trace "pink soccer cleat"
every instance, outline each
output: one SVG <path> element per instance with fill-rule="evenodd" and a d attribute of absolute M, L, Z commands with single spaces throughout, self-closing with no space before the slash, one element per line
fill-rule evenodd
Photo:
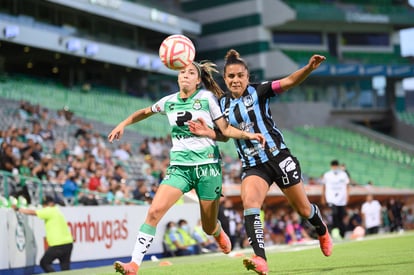
<path fill-rule="evenodd" d="M 136 263 L 132 262 L 127 263 L 123 263 L 119 261 L 117 261 L 114 263 L 114 267 L 115 271 L 120 273 L 123 275 L 137 275 L 138 273 L 139 266 Z"/>
<path fill-rule="evenodd" d="M 253 257 L 244 259 L 243 262 L 243 263 L 247 270 L 252 270 L 256 272 L 257 274 L 262 275 L 267 275 L 269 271 L 267 263 L 264 259 L 258 256 L 254 255 Z"/>
<path fill-rule="evenodd" d="M 231 252 L 232 248 L 231 242 L 229 238 L 226 233 L 222 230 L 221 231 L 218 237 L 215 237 L 215 239 L 221 249 L 224 254 L 227 254 Z"/>
<path fill-rule="evenodd" d="M 332 254 L 333 247 L 333 243 L 330 235 L 327 229 L 326 232 L 324 235 L 318 237 L 320 245 L 321 250 L 324 255 L 328 257 L 329 256 Z"/>

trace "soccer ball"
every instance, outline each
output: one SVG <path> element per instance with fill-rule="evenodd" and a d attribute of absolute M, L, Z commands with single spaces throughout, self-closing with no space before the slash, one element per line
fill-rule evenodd
<path fill-rule="evenodd" d="M 195 49 L 194 45 L 191 40 L 187 37 L 183 35 L 177 34 L 179 35 L 171 35 L 166 38 L 161 44 L 159 50 L 159 56 L 163 64 L 170 69 L 175 70 L 180 70 L 192 63 L 195 57 Z"/>

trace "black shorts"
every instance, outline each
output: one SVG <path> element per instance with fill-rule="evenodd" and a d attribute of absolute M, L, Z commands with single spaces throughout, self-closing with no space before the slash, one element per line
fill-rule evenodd
<path fill-rule="evenodd" d="M 266 162 L 253 167 L 245 168 L 241 176 L 242 180 L 247 177 L 252 175 L 259 176 L 267 182 L 269 186 L 275 183 L 282 189 L 287 188 L 294 185 L 299 183 L 302 177 L 301 172 L 300 164 L 296 157 L 293 156 L 288 149 L 282 149 L 278 155 Z"/>

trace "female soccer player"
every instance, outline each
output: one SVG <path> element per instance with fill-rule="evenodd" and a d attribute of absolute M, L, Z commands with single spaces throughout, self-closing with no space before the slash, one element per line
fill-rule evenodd
<path fill-rule="evenodd" d="M 263 145 L 265 141 L 263 135 L 245 132 L 229 126 L 220 110 L 216 97 L 224 94 L 212 77 L 212 73 L 217 71 L 214 64 L 210 62 L 200 64 L 195 62 L 179 72 L 178 77 L 179 91 L 164 97 L 151 106 L 137 111 L 116 126 L 107 137 L 110 142 L 121 138 L 126 126 L 138 122 L 151 116 L 156 113 L 166 113 L 171 129 L 172 146 L 170 154 L 170 165 L 150 206 L 144 223 L 140 228 L 132 254 L 130 263 L 115 262 L 114 267 L 117 272 L 126 275 L 136 275 L 140 265 L 154 238 L 157 224 L 164 215 L 184 193 L 194 188 L 200 201 L 201 218 L 204 231 L 209 235 L 213 235 L 224 253 L 229 253 L 231 249 L 231 243 L 217 219 L 219 200 L 222 188 L 222 176 L 219 149 L 215 141 L 207 137 L 200 137 L 189 132 L 188 121 L 200 116 L 212 128 L 214 123 L 225 136 L 241 139 L 251 139 Z M 201 81 L 208 90 L 200 88 Z"/>
<path fill-rule="evenodd" d="M 263 275 L 268 273 L 268 267 L 265 253 L 263 227 L 260 218 L 260 211 L 270 186 L 275 182 L 285 195 L 293 208 L 313 225 L 319 236 L 321 250 L 325 256 L 330 256 L 332 251 L 332 241 L 326 226 L 321 217 L 317 206 L 310 203 L 304 190 L 299 162 L 290 152 L 280 131 L 273 120 L 269 106 L 270 98 L 298 85 L 326 59 L 322 55 L 313 55 L 307 65 L 282 79 L 255 84 L 249 84 L 249 71 L 246 63 L 235 49 L 230 49 L 225 57 L 224 78 L 228 91 L 220 100 L 220 106 L 228 121 L 231 125 L 244 131 L 262 133 L 266 139 L 266 143 L 264 147 L 254 140 L 246 140 L 236 139 L 235 143 L 243 168 L 242 174 L 241 195 L 244 211 L 245 230 L 255 254 L 252 258 L 247 258 L 242 261 L 247 269 Z M 197 121 L 189 122 L 190 130 L 196 134 L 223 141 L 228 140 L 218 132 L 206 127 L 202 118 Z"/>

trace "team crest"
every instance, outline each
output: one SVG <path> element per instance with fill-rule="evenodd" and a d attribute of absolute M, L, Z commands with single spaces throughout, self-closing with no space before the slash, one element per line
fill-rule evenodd
<path fill-rule="evenodd" d="M 198 110 L 200 110 L 202 107 L 201 101 L 199 100 L 195 100 L 194 104 L 193 105 L 193 109 Z"/>
<path fill-rule="evenodd" d="M 246 107 L 248 107 L 252 105 L 253 105 L 253 99 L 251 95 L 249 95 L 244 97 L 243 98 L 243 102 Z"/>

